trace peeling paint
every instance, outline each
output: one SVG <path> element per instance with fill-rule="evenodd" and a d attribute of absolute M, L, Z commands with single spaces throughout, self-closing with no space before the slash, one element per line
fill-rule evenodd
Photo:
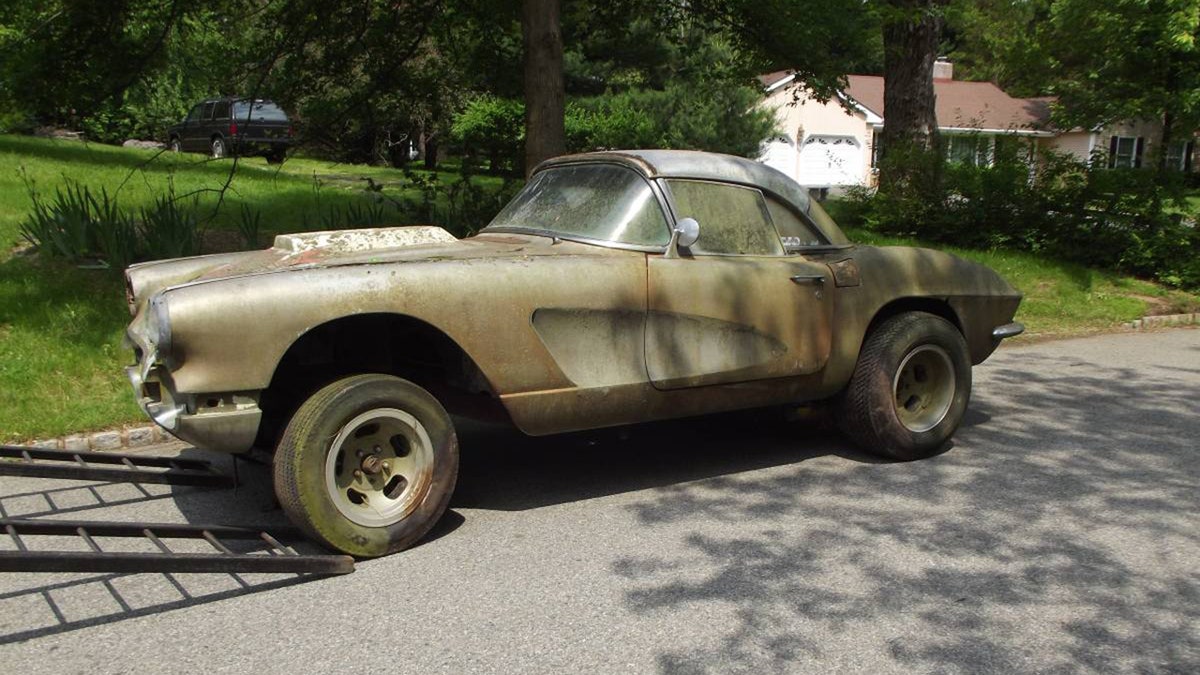
<path fill-rule="evenodd" d="M 456 241 L 455 237 L 442 228 L 433 226 L 407 226 L 402 227 L 325 231 L 297 234 L 278 235 L 272 247 L 292 254 L 321 249 L 334 253 L 345 253 L 437 243 L 446 243 Z"/>

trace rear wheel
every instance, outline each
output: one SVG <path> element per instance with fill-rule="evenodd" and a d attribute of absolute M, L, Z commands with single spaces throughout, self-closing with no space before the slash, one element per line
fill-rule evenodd
<path fill-rule="evenodd" d="M 457 438 L 448 414 L 428 392 L 411 382 L 387 375 L 357 375 L 340 380 L 320 390 L 299 407 L 285 431 L 276 452 L 274 464 L 276 496 L 292 521 L 314 538 L 335 549 L 361 557 L 378 556 L 408 548 L 422 538 L 444 513 L 457 478 L 458 456 Z"/>
<path fill-rule="evenodd" d="M 180 139 L 176 136 L 172 136 L 169 141 L 168 145 L 171 152 L 178 153 L 182 151 L 181 143 Z"/>
<path fill-rule="evenodd" d="M 214 137 L 211 142 L 210 151 L 211 158 L 218 159 L 226 156 L 226 148 L 224 140 L 220 137 Z"/>
<path fill-rule="evenodd" d="M 931 456 L 943 448 L 960 423 L 969 401 L 971 385 L 971 366 L 964 338 L 955 326 L 941 317 L 922 312 L 909 312 L 889 318 L 874 329 L 866 338 L 850 383 L 836 401 L 835 416 L 841 429 L 867 451 L 900 460 L 910 460 Z"/>

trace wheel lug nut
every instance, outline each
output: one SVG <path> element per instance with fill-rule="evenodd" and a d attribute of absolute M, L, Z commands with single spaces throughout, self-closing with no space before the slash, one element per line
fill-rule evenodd
<path fill-rule="evenodd" d="M 361 479 L 363 475 L 363 471 L 357 469 L 355 470 L 354 470 L 353 474 L 356 479 Z"/>

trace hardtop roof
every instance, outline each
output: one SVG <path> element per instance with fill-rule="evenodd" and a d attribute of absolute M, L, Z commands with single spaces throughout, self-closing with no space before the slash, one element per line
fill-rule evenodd
<path fill-rule="evenodd" d="M 550 167 L 573 163 L 608 162 L 629 166 L 649 178 L 679 178 L 734 183 L 759 188 L 790 204 L 794 208 L 807 215 L 810 211 L 810 198 L 805 188 L 782 172 L 757 162 L 736 156 L 700 151 L 647 149 L 596 152 L 561 156 L 547 160 L 538 165 L 534 173 Z"/>

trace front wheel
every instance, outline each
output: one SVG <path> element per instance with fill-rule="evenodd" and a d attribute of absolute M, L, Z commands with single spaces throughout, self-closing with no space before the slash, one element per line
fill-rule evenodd
<path fill-rule="evenodd" d="M 274 459 L 275 492 L 287 516 L 310 536 L 334 549 L 360 557 L 373 557 L 398 551 L 413 545 L 431 529 L 446 509 L 457 478 L 458 441 L 448 413 L 425 389 L 396 377 L 372 374 L 348 377 L 324 387 L 300 406 L 283 434 Z"/>
<path fill-rule="evenodd" d="M 909 312 L 886 319 L 867 336 L 850 383 L 835 402 L 835 416 L 841 429 L 867 451 L 894 459 L 911 460 L 930 456 L 941 450 L 960 424 L 970 398 L 971 366 L 964 338 L 955 326 L 941 317 L 923 312 Z"/>

